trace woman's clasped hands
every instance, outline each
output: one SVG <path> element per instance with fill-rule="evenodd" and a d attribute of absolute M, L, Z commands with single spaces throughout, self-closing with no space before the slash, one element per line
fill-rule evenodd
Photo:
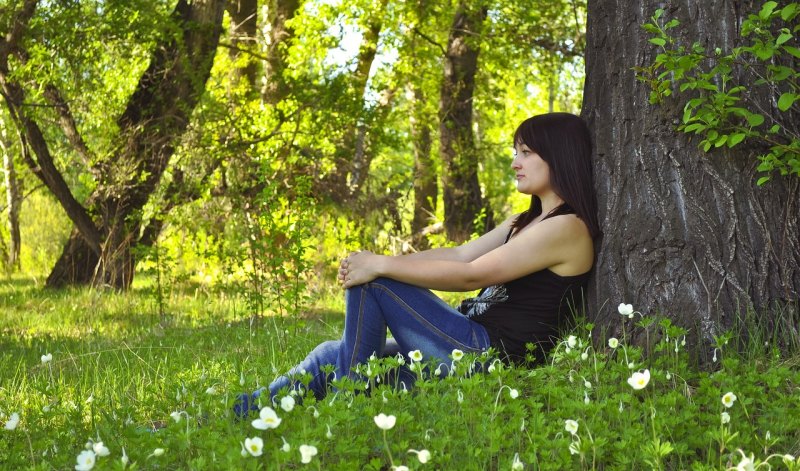
<path fill-rule="evenodd" d="M 365 250 L 364 251 L 352 252 L 341 261 L 338 276 L 338 280 L 344 289 L 370 282 L 379 276 L 375 269 L 376 263 L 379 256 L 369 251 Z"/>

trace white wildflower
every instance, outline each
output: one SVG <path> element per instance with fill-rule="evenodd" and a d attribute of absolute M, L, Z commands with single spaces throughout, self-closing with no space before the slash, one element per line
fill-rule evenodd
<path fill-rule="evenodd" d="M 396 422 L 396 416 L 392 415 L 388 415 L 381 413 L 374 417 L 374 421 L 378 427 L 384 430 L 389 430 L 393 428 Z"/>
<path fill-rule="evenodd" d="M 259 414 L 259 419 L 253 420 L 252 422 L 252 426 L 260 430 L 274 429 L 280 425 L 281 420 L 273 409 L 267 406 L 267 407 L 262 408 Z"/>
<path fill-rule="evenodd" d="M 631 377 L 627 380 L 629 385 L 636 390 L 640 390 L 646 387 L 650 380 L 650 374 L 649 369 L 645 369 L 644 371 L 640 372 L 634 372 Z"/>
<path fill-rule="evenodd" d="M 620 315 L 626 316 L 629 318 L 633 318 L 634 316 L 634 311 L 632 305 L 630 304 L 621 303 L 618 307 L 618 311 Z"/>
<path fill-rule="evenodd" d="M 317 455 L 318 451 L 316 447 L 314 446 L 304 444 L 299 447 L 299 451 L 301 455 L 301 463 L 307 464 L 311 462 L 313 456 Z"/>
<path fill-rule="evenodd" d="M 569 419 L 565 421 L 565 430 L 571 434 L 576 436 L 578 429 L 579 425 L 577 421 Z"/>
<path fill-rule="evenodd" d="M 7 430 L 11 431 L 15 430 L 19 423 L 20 419 L 19 413 L 16 412 L 11 414 L 8 420 L 6 421 L 4 429 Z"/>
<path fill-rule="evenodd" d="M 261 456 L 263 452 L 263 440 L 259 437 L 255 437 L 251 438 L 245 438 L 245 448 L 249 454 L 255 457 Z"/>
<path fill-rule="evenodd" d="M 295 406 L 295 401 L 293 397 L 291 396 L 284 396 L 280 401 L 280 406 L 285 412 L 289 412 L 292 411 Z"/>
<path fill-rule="evenodd" d="M 96 456 L 93 450 L 83 450 L 77 457 L 77 463 L 75 467 L 75 471 L 86 471 L 91 470 L 94 466 L 96 462 Z"/>
<path fill-rule="evenodd" d="M 723 404 L 726 408 L 731 408 L 737 399 L 736 395 L 732 392 L 727 392 L 729 393 L 724 394 L 721 400 Z"/>

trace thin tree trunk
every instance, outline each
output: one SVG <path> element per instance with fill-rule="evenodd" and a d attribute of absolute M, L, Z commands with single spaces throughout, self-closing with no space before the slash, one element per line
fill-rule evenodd
<path fill-rule="evenodd" d="M 429 121 L 421 110 L 425 101 L 423 93 L 419 87 L 411 85 L 413 111 L 410 117 L 410 125 L 413 144 L 414 158 L 414 213 L 411 227 L 413 246 L 418 250 L 423 250 L 429 247 L 428 239 L 424 235 L 425 228 L 429 226 L 435 214 L 438 195 L 437 177 L 432 154 L 432 130 Z"/>
<path fill-rule="evenodd" d="M 367 177 L 373 155 L 369 148 L 369 130 L 360 113 L 353 118 L 342 134 L 344 138 L 334 156 L 337 168 L 326 177 L 321 186 L 328 195 L 338 204 L 345 205 L 356 200 Z M 350 75 L 350 86 L 355 97 L 362 102 L 367 89 L 369 74 L 377 54 L 378 43 L 383 25 L 383 17 L 388 0 L 381 0 L 367 20 L 359 50 L 358 58 L 355 72 Z M 393 97 L 393 91 L 387 91 L 382 100 L 381 109 L 384 113 Z"/>
<path fill-rule="evenodd" d="M 442 177 L 446 231 L 449 239 L 458 242 L 463 242 L 469 239 L 474 230 L 474 222 L 483 206 L 478 176 L 478 158 L 472 129 L 473 117 L 473 100 L 482 26 L 487 14 L 487 8 L 475 8 L 470 2 L 461 1 L 456 11 L 450 32 L 444 63 L 444 75 L 441 89 L 440 106 L 440 150 L 443 164 Z"/>
<path fill-rule="evenodd" d="M 8 212 L 8 220 L 9 242 L 7 256 L 7 266 L 12 271 L 20 269 L 20 253 L 21 241 L 19 217 L 19 211 L 21 200 L 19 185 L 14 164 L 14 157 L 11 144 L 7 139 L 7 128 L 5 123 L 0 117 L 0 148 L 3 154 L 3 164 L 6 187 L 6 196 Z"/>
<path fill-rule="evenodd" d="M 705 155 L 691 139 L 675 130 L 682 109 L 671 102 L 661 106 L 648 105 L 648 89 L 636 80 L 632 67 L 650 63 L 657 51 L 639 27 L 663 4 L 654 0 L 634 3 L 611 0 L 589 1 L 588 18 L 587 76 L 583 114 L 594 131 L 597 155 L 595 167 L 601 225 L 605 235 L 600 244 L 591 290 L 591 304 L 598 324 L 618 329 L 619 317 L 614 310 L 620 302 L 632 303 L 640 312 L 666 314 L 706 342 L 727 329 L 744 310 L 756 309 L 763 322 L 770 322 L 768 310 L 777 302 L 795 304 L 800 296 L 800 197 L 797 178 L 777 178 L 763 187 L 755 186 L 756 162 L 751 148 L 720 149 Z M 667 14 L 680 20 L 686 35 L 683 42 L 731 48 L 736 44 L 742 19 L 756 7 L 748 2 L 724 0 L 698 1 L 676 0 Z"/>

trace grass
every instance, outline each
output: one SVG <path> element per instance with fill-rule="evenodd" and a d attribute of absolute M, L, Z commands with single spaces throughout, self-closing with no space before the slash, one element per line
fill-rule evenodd
<path fill-rule="evenodd" d="M 735 469 L 751 461 L 762 468 L 800 470 L 800 379 L 797 357 L 773 352 L 756 358 L 721 347 L 713 371 L 690 369 L 687 353 L 680 344 L 682 331 L 665 320 L 623 318 L 629 335 L 638 329 L 650 329 L 653 344 L 647 357 L 621 339 L 618 348 L 609 347 L 606 339 L 591 339 L 584 323 L 557 347 L 548 364 L 534 369 L 510 368 L 486 358 L 465 357 L 457 362 L 456 374 L 440 381 L 422 378 L 411 392 L 373 381 L 367 394 L 353 392 L 364 384 L 340 384 L 340 392 L 318 402 L 307 396 L 289 411 L 273 406 L 281 420 L 278 428 L 262 431 L 232 417 L 231 406 L 236 394 L 264 385 L 299 360 L 320 341 L 338 337 L 342 321 L 341 302 L 330 295 L 321 296 L 316 306 L 296 318 L 251 317 L 240 294 L 188 284 L 173 288 L 159 304 L 148 279 L 140 279 L 131 291 L 123 294 L 87 289 L 48 291 L 25 279 L 0 281 L 0 425 L 10 423 L 15 412 L 21 418 L 13 430 L 0 429 L 0 469 L 75 469 L 87 448 L 109 455 L 96 457 L 95 469 L 124 469 L 149 469 L 389 469 L 392 465 L 420 469 Z M 651 378 L 642 390 L 633 389 L 627 379 L 646 370 Z M 258 458 L 243 450 L 244 440 L 256 438 L 264 442 Z M 397 359 L 375 360 L 370 368 L 377 373 L 397 366 Z M 381 413 L 396 417 L 394 426 L 384 430 L 373 419 Z M 469 375 L 469 366 L 492 364 L 491 371 Z M 727 407 L 721 398 L 730 391 L 737 399 Z M 53 359 L 43 364 L 42 355 L 50 353 Z"/>

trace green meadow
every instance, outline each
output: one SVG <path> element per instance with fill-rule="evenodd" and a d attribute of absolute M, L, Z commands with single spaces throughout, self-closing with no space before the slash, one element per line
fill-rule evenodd
<path fill-rule="evenodd" d="M 343 322 L 339 290 L 315 294 L 312 306 L 292 317 L 275 315 L 249 316 L 246 299 L 239 295 L 184 282 L 157 296 L 150 279 L 142 276 L 127 294 L 95 289 L 44 290 L 34 280 L 17 277 L 0 283 L 0 453 L 1 469 L 344 469 L 543 469 L 693 469 L 800 469 L 800 355 L 762 343 L 728 348 L 729 336 L 721 336 L 710 368 L 698 368 L 684 344 L 684 331 L 665 319 L 619 315 L 627 336 L 645 331 L 649 344 L 636 348 L 623 339 L 602 338 L 584 321 L 566 335 L 545 364 L 534 368 L 511 367 L 490 358 L 455 354 L 447 359 L 373 359 L 368 366 L 371 374 L 367 382 L 339 382 L 325 400 L 287 396 L 274 404 L 261 401 L 262 413 L 238 421 L 231 410 L 237 394 L 263 386 L 293 365 L 320 341 L 336 338 Z M 413 389 L 380 380 L 401 362 L 413 367 L 419 379 Z M 455 373 L 443 379 L 430 377 L 442 361 L 455 364 Z M 267 417 L 271 427 L 261 430 L 252 423 Z"/>

